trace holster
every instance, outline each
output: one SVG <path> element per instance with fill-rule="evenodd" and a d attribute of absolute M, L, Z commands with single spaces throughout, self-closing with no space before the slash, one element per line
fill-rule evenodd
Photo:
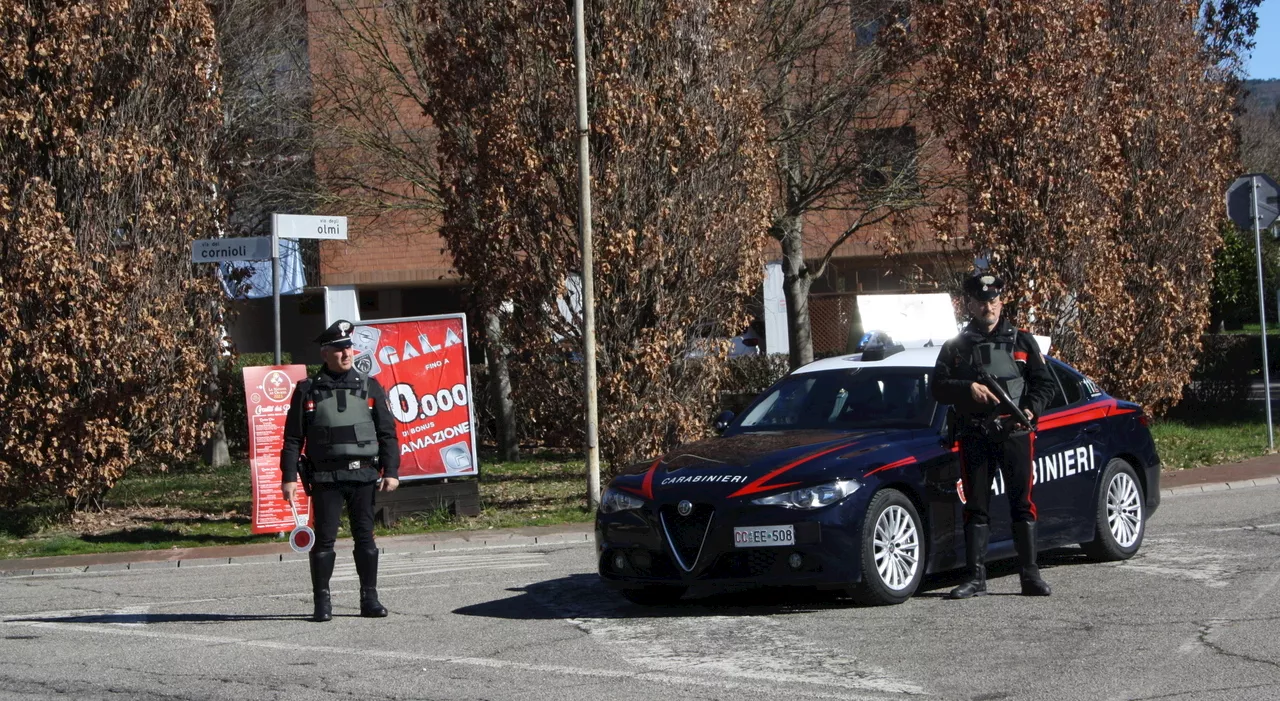
<path fill-rule="evenodd" d="M 314 466 L 310 459 L 303 454 L 298 461 L 298 472 L 299 478 L 304 488 L 309 495 L 313 492 L 313 486 Z"/>

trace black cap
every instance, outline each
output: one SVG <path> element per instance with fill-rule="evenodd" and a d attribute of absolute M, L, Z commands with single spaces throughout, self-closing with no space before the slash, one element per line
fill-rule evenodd
<path fill-rule="evenodd" d="M 964 281 L 963 288 L 966 296 L 979 301 L 989 301 L 1000 295 L 1004 286 L 1004 280 L 988 272 L 977 272 L 969 277 Z"/>
<path fill-rule="evenodd" d="M 348 347 L 352 345 L 351 333 L 355 326 L 349 321 L 340 319 L 330 326 L 314 340 L 322 346 L 334 346 L 340 348 Z"/>

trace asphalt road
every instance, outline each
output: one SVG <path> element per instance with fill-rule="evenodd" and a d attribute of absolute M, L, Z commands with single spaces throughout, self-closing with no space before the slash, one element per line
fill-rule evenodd
<path fill-rule="evenodd" d="M 628 604 L 597 584 L 590 541 L 572 533 L 557 544 L 513 544 L 385 554 L 380 589 L 391 618 L 359 619 L 355 575 L 348 553 L 341 553 L 334 581 L 336 618 L 326 625 L 304 620 L 310 605 L 305 561 L 263 557 L 258 561 L 0 577 L 0 698 L 327 699 L 824 699 L 1280 699 L 1280 485 L 1166 497 L 1138 557 L 1125 563 L 1087 564 L 1077 549 L 1057 550 L 1042 559 L 1055 595 L 1047 599 L 1016 597 L 1017 577 L 1009 565 L 995 567 L 992 596 L 958 603 L 941 598 L 954 579 L 926 579 L 927 590 L 902 606 L 864 609 L 830 596 L 772 590 L 694 598 L 675 607 L 647 609 Z"/>

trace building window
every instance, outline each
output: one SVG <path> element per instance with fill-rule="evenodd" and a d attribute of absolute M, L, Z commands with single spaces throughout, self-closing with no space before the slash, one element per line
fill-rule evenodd
<path fill-rule="evenodd" d="M 915 128 L 911 126 L 866 130 L 861 133 L 860 139 L 863 167 L 863 186 L 871 190 L 893 189 L 905 192 L 914 192 L 918 190 L 917 171 L 917 153 L 918 149 Z"/>

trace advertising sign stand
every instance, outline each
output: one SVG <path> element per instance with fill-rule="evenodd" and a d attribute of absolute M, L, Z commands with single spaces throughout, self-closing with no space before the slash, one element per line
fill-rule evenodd
<path fill-rule="evenodd" d="M 385 388 L 401 451 L 399 489 L 376 495 L 377 517 L 389 527 L 401 515 L 449 508 L 458 515 L 479 515 L 478 475 L 479 469 L 475 438 L 466 317 L 461 314 L 416 317 L 356 322 L 352 334 L 355 370 L 374 378 Z"/>

